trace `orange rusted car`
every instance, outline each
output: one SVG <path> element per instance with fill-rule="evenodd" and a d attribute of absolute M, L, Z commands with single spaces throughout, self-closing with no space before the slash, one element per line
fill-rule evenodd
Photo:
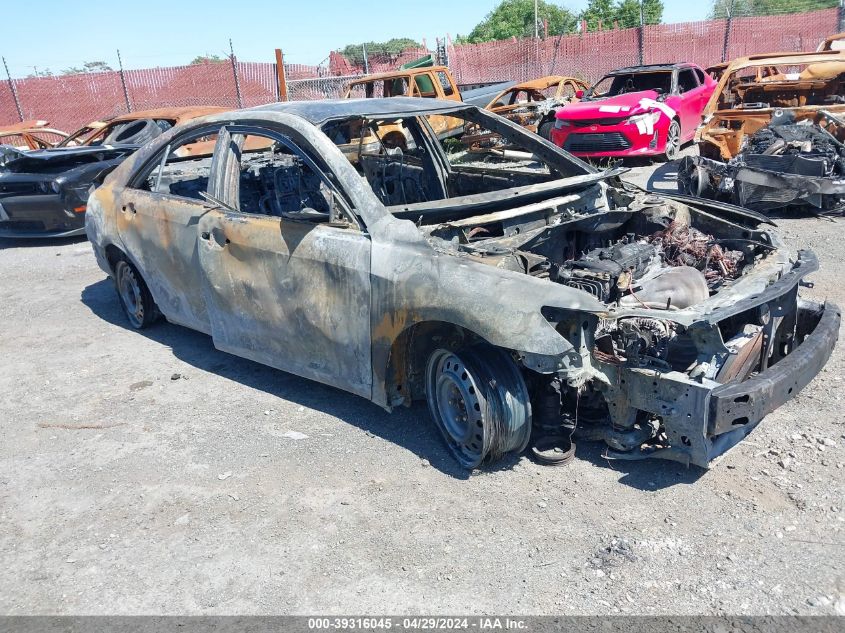
<path fill-rule="evenodd" d="M 845 51 L 830 50 L 818 52 L 779 53 L 738 58 L 728 65 L 703 113 L 703 122 L 695 134 L 700 156 L 685 158 L 679 167 L 678 178 L 679 188 L 683 193 L 726 200 L 761 211 L 791 206 L 808 206 L 825 210 L 840 209 L 845 201 L 845 81 Z"/>
<path fill-rule="evenodd" d="M 0 145 L 9 145 L 16 148 L 25 150 L 44 149 L 53 147 L 68 137 L 67 132 L 48 127 L 50 122 L 42 120 L 29 120 L 6 126 L 0 126 Z"/>
<path fill-rule="evenodd" d="M 585 91 L 589 89 L 589 85 L 578 78 L 558 75 L 549 75 L 514 85 L 496 95 L 485 108 L 502 116 L 549 140 L 555 120 L 555 109 L 579 100 Z"/>

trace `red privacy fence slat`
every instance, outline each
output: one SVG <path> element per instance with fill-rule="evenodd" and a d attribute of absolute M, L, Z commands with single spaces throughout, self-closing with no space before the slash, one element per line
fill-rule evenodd
<path fill-rule="evenodd" d="M 91 121 L 118 114 L 166 106 L 217 105 L 227 107 L 250 107 L 279 100 L 275 63 L 263 62 L 224 62 L 172 67 L 130 70 L 124 73 L 125 91 L 120 72 L 111 72 L 18 79 L 13 81 L 24 118 L 49 120 L 54 127 L 71 131 Z M 640 63 L 641 37 L 644 63 L 690 61 L 706 66 L 723 60 L 727 20 L 705 21 L 647 26 L 641 29 L 610 30 L 543 39 L 517 39 L 447 47 L 450 69 L 460 84 L 528 79 L 548 74 L 574 75 L 593 82 L 612 69 Z M 820 41 L 837 31 L 839 15 L 837 8 L 797 14 L 733 18 L 727 40 L 727 59 L 757 53 L 784 51 L 814 50 Z M 314 99 L 338 96 L 349 77 L 364 71 L 337 52 L 331 52 L 327 66 L 285 64 L 285 72 L 291 98 Z M 415 48 L 386 59 L 369 59 L 370 73 L 391 70 L 406 62 L 427 54 L 428 50 Z M 21 120 L 8 82 L 0 82 L 0 126 Z"/>

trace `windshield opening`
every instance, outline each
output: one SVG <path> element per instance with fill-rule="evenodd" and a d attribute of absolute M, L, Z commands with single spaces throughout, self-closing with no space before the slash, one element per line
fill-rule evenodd
<path fill-rule="evenodd" d="M 597 99 L 611 97 L 631 93 L 652 90 L 662 94 L 669 94 L 671 90 L 672 71 L 658 71 L 656 72 L 642 72 L 608 75 L 601 79 L 587 94 L 585 99 Z"/>
<path fill-rule="evenodd" d="M 809 63 L 775 66 L 764 62 L 760 64 L 739 69 L 731 73 L 723 85 L 717 104 L 717 109 L 758 109 L 837 105 L 845 104 L 845 60 L 837 59 Z"/>
<path fill-rule="evenodd" d="M 446 114 L 387 119 L 348 119 L 329 122 L 323 126 L 323 131 L 344 153 L 383 204 L 397 217 L 426 223 L 473 215 L 479 204 L 487 210 L 514 204 L 514 200 L 524 197 L 544 198 L 553 195 L 554 183 L 566 178 L 594 173 L 589 166 L 519 127 L 514 127 L 489 114 L 471 109 Z"/>

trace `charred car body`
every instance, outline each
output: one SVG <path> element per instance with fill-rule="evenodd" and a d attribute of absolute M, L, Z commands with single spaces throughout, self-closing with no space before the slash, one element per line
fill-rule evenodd
<path fill-rule="evenodd" d="M 49 122 L 42 120 L 31 120 L 8 126 L 0 126 L 0 146 L 6 145 L 23 150 L 45 149 L 53 147 L 68 137 L 67 133 L 57 129 L 49 127 Z"/>
<path fill-rule="evenodd" d="M 705 466 L 752 430 L 764 416 L 800 391 L 824 365 L 838 336 L 838 309 L 798 298 L 799 283 L 818 266 L 812 252 L 788 250 L 761 215 L 729 205 L 678 196 L 662 198 L 619 181 L 620 170 L 599 171 L 506 119 L 464 104 L 399 97 L 390 99 L 294 102 L 206 117 L 167 132 L 121 164 L 90 197 L 86 228 L 99 264 L 115 280 L 119 299 L 132 327 L 146 328 L 162 313 L 168 321 L 210 334 L 217 348 L 358 394 L 387 409 L 424 399 L 453 456 L 468 469 L 524 449 L 529 442 L 580 432 L 608 443 L 608 456 L 631 459 L 656 457 Z M 379 129 L 400 126 L 415 142 L 406 152 L 385 146 L 350 163 L 322 129 L 359 119 L 379 138 Z M 459 144 L 440 142 L 426 118 L 453 117 L 500 135 L 522 151 L 517 159 L 492 152 L 483 162 Z M 179 147 L 214 136 L 217 140 L 213 159 L 188 159 L 178 156 Z"/>
<path fill-rule="evenodd" d="M 704 122 L 695 134 L 700 156 L 684 158 L 679 168 L 679 191 L 693 195 L 726 200 L 757 210 L 766 211 L 787 207 L 799 207 L 842 212 L 845 199 L 845 51 L 830 51 L 814 53 L 786 53 L 737 59 L 727 68 L 704 113 Z"/>
<path fill-rule="evenodd" d="M 577 78 L 567 76 L 551 75 L 516 84 L 499 93 L 487 104 L 486 109 L 506 118 L 547 139 L 551 139 L 551 131 L 554 127 L 556 109 L 576 101 L 589 89 L 589 85 Z"/>
<path fill-rule="evenodd" d="M 177 124 L 195 116 L 225 111 L 225 108 L 206 107 L 202 108 L 168 108 L 134 113 L 113 118 L 107 123 L 95 122 L 67 137 L 55 147 L 26 151 L 8 146 L 0 147 L 0 236 L 20 238 L 43 237 L 65 237 L 85 234 L 84 216 L 88 196 L 92 185 L 99 184 L 105 176 L 141 145 Z"/>

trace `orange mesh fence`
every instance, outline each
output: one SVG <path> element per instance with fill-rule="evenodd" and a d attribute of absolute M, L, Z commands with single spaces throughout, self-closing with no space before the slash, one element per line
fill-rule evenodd
<path fill-rule="evenodd" d="M 733 18 L 726 39 L 727 19 L 647 26 L 642 29 L 615 29 L 539 39 L 517 39 L 465 45 L 447 44 L 448 64 L 458 83 L 465 84 L 529 79 L 548 74 L 572 75 L 593 82 L 612 69 L 642 63 L 695 62 L 704 67 L 723 60 L 756 53 L 783 51 L 815 50 L 819 42 L 838 30 L 839 14 L 836 8 L 796 14 Z M 214 105 L 234 108 L 249 107 L 279 100 L 275 63 L 224 62 L 126 71 L 123 76 L 117 71 L 13 80 L 24 119 L 49 120 L 53 127 L 72 131 L 90 121 L 127 112 L 166 106 Z M 339 97 L 345 84 L 365 70 L 337 52 L 332 52 L 325 66 L 285 64 L 289 98 L 310 100 Z M 430 52 L 416 47 L 395 55 L 368 58 L 370 72 L 388 71 Z M 0 82 L 0 126 L 21 120 L 8 82 Z"/>

